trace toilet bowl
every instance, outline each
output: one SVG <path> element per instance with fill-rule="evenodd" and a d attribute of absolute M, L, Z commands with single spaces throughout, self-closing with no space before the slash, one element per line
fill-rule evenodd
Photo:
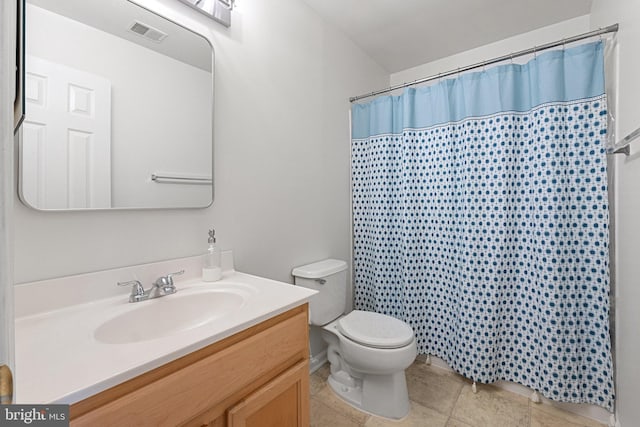
<path fill-rule="evenodd" d="M 412 328 L 403 321 L 383 314 L 356 310 L 344 315 L 347 295 L 347 264 L 343 261 L 330 259 L 295 268 L 293 272 L 296 285 L 308 287 L 319 291 L 309 302 L 310 324 L 321 327 L 322 336 L 327 345 L 327 356 L 332 370 L 327 382 L 333 391 L 352 406 L 372 414 L 393 419 L 400 419 L 407 415 L 410 409 L 405 375 L 405 370 L 414 360 L 417 354 L 415 338 Z"/>
<path fill-rule="evenodd" d="M 410 409 L 405 376 L 405 370 L 415 359 L 417 352 L 413 332 L 408 325 L 394 318 L 376 313 L 358 311 L 352 312 L 322 327 L 323 337 L 328 344 L 328 358 L 331 364 L 331 374 L 328 380 L 330 386 L 336 393 L 354 406 L 373 414 L 395 419 L 401 418 L 407 415 Z M 386 330 L 397 328 L 399 335 L 396 341 L 388 337 L 382 341 L 372 328 L 366 326 L 375 324 L 383 325 L 387 322 L 392 326 Z M 358 325 L 346 334 L 344 323 Z M 378 317 L 371 324 L 363 323 L 374 317 Z M 357 335 L 352 332 L 357 331 Z"/>

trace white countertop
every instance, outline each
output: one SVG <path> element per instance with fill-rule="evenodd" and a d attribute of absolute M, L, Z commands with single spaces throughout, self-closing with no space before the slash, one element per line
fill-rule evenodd
<path fill-rule="evenodd" d="M 107 344 L 95 338 L 94 333 L 101 324 L 128 311 L 136 309 L 137 304 L 152 304 L 158 301 L 171 299 L 173 295 L 138 303 L 128 303 L 128 294 L 113 296 L 44 312 L 24 315 L 17 318 L 15 323 L 16 363 L 16 391 L 17 403 L 74 403 L 220 340 L 306 302 L 316 292 L 309 289 L 232 271 L 226 271 L 221 281 L 206 284 L 198 279 L 176 280 L 176 287 L 180 290 L 175 295 L 185 295 L 210 290 L 235 289 L 245 294 L 246 299 L 242 306 L 213 321 L 193 328 L 150 340 L 123 344 Z M 150 330 L 157 326 L 150 322 L 147 326 Z"/>

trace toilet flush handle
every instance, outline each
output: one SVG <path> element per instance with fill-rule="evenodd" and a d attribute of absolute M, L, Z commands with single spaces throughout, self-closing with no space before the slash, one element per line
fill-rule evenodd
<path fill-rule="evenodd" d="M 320 284 L 320 285 L 324 285 L 326 282 L 326 280 L 324 279 L 314 279 L 315 281 L 316 282 Z"/>

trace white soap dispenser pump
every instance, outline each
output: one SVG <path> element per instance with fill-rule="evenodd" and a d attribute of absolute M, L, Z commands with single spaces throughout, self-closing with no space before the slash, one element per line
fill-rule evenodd
<path fill-rule="evenodd" d="M 211 229 L 209 232 L 208 244 L 209 244 L 207 252 L 204 256 L 202 272 L 202 280 L 206 282 L 213 282 L 218 280 L 222 277 L 221 260 L 221 255 L 219 250 L 215 245 L 216 241 L 215 234 L 215 229 Z"/>

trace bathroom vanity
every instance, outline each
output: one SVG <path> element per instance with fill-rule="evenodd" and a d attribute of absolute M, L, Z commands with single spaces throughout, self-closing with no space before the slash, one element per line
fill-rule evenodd
<path fill-rule="evenodd" d="M 293 309 L 241 332 L 72 405 L 70 409 L 71 426 L 126 425 L 175 426 L 179 425 L 196 426 L 308 426 L 309 420 L 308 313 L 306 305 Z"/>
<path fill-rule="evenodd" d="M 306 426 L 309 422 L 309 402 L 308 301 L 315 291 L 233 271 L 223 252 L 224 276 L 220 282 L 204 283 L 199 280 L 200 258 L 196 257 L 25 284 L 16 286 L 16 403 L 70 403 L 71 426 L 115 425 L 188 426 Z M 117 286 L 115 282 L 134 278 L 149 284 L 155 276 L 183 269 L 186 273 L 176 282 L 177 294 L 137 303 L 128 303 L 128 290 Z"/>

